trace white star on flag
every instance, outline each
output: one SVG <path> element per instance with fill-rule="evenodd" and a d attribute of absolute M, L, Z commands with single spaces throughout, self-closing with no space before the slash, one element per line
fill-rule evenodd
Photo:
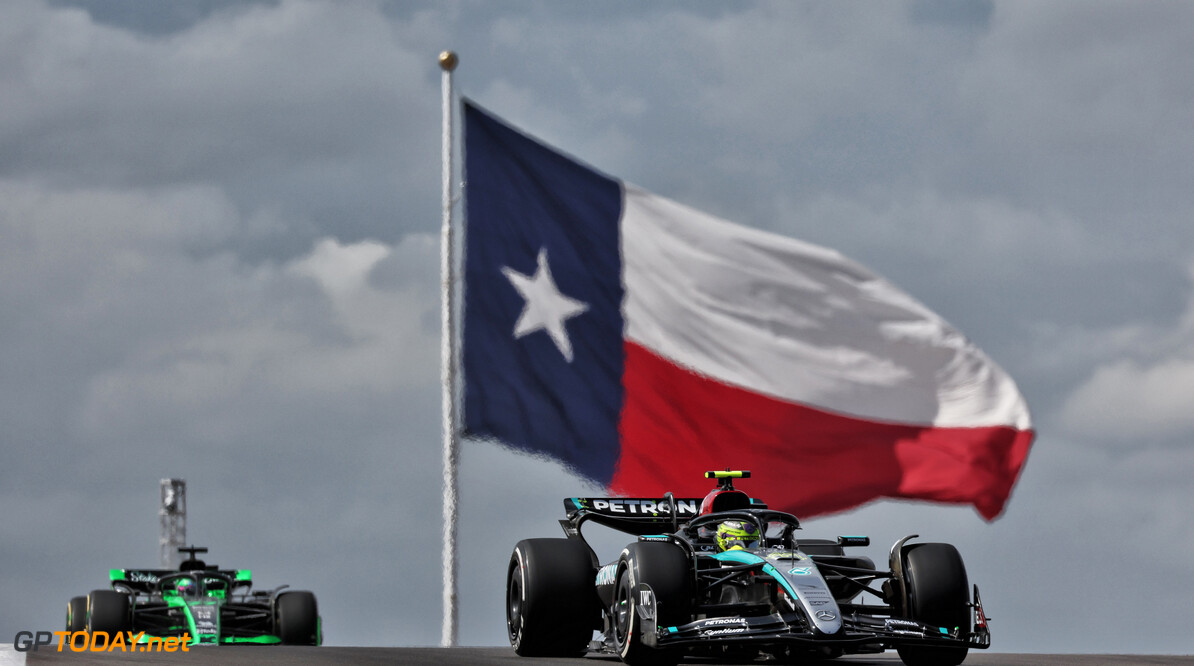
<path fill-rule="evenodd" d="M 526 303 L 515 325 L 514 337 L 519 338 L 538 330 L 545 330 L 569 364 L 573 358 L 572 346 L 565 327 L 565 321 L 588 310 L 589 304 L 563 295 L 555 284 L 548 266 L 546 248 L 540 250 L 537 270 L 531 278 L 508 267 L 502 267 L 502 272 L 524 299 Z"/>

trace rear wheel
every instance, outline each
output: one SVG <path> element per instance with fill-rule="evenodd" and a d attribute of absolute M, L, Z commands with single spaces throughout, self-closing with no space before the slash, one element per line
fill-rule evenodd
<path fill-rule="evenodd" d="M 275 632 L 285 645 L 316 645 L 320 644 L 317 603 L 314 594 L 308 591 L 296 591 L 282 594 L 275 600 Z"/>
<path fill-rule="evenodd" d="M 939 543 L 909 545 L 904 552 L 904 572 L 909 613 L 914 620 L 952 631 L 956 628 L 961 636 L 970 632 L 969 584 L 965 568 L 960 555 L 953 545 Z M 906 646 L 897 649 L 902 661 L 909 666 L 955 666 L 962 663 L 968 652 L 968 647 Z"/>
<path fill-rule="evenodd" d="M 68 603 L 68 608 L 66 618 L 66 627 L 67 631 L 72 632 L 84 631 L 86 629 L 87 613 L 87 596 L 78 596 L 72 598 Z"/>
<path fill-rule="evenodd" d="M 577 657 L 586 653 L 595 628 L 599 626 L 600 609 L 595 590 L 596 567 L 590 549 L 580 539 L 525 539 L 516 545 L 509 563 L 507 581 L 507 619 L 508 637 L 517 654 L 532 657 Z"/>
<path fill-rule="evenodd" d="M 86 630 L 91 633 L 100 632 L 105 632 L 110 636 L 131 629 L 130 601 L 129 595 L 111 590 L 95 590 L 88 595 L 86 613 Z"/>
<path fill-rule="evenodd" d="M 628 546 L 622 553 L 611 612 L 615 642 L 620 657 L 626 664 L 675 664 L 681 656 L 676 650 L 652 648 L 642 643 L 642 630 L 634 588 L 641 584 L 647 584 L 655 595 L 656 626 L 676 625 L 690 621 L 692 613 L 693 582 L 690 563 L 687 554 L 675 544 L 660 542 L 637 542 Z"/>

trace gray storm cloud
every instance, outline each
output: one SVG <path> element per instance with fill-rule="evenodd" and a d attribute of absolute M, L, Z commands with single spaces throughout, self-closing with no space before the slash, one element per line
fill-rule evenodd
<path fill-rule="evenodd" d="M 221 565 L 250 568 L 263 588 L 286 584 L 317 592 L 329 644 L 434 645 L 440 638 L 439 138 L 439 51 L 457 49 L 459 89 L 510 121 L 604 171 L 712 214 L 834 248 L 886 276 L 964 331 L 1018 381 L 1041 428 L 1037 442 L 1004 516 L 989 525 L 968 509 L 886 501 L 807 523 L 808 536 L 864 533 L 882 550 L 906 533 L 958 544 L 983 592 L 998 651 L 1188 652 L 1180 581 L 1193 574 L 1194 520 L 1173 508 L 1192 505 L 1190 296 L 1194 242 L 1190 115 L 1194 8 L 1180 3 L 903 2 L 864 7 L 827 2 L 667 2 L 619 5 L 321 1 L 122 3 L 21 0 L 0 4 L 0 507 L 0 642 L 19 630 L 58 630 L 68 598 L 105 584 L 107 568 L 156 563 L 158 479 L 188 479 L 191 539 Z M 511 547 L 522 537 L 557 535 L 562 497 L 600 494 L 548 462 L 521 457 L 491 443 L 465 442 L 461 469 L 461 643 L 503 645 L 503 575 Z M 1122 632 L 1091 634 L 1107 603 L 1098 586 L 1110 554 L 1130 554 L 1114 580 L 1151 613 L 1122 619 Z"/>

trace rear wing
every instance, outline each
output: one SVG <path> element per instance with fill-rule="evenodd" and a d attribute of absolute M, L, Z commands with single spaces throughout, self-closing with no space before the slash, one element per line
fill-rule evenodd
<path fill-rule="evenodd" d="M 564 505 L 567 518 L 559 521 L 565 532 L 570 536 L 578 536 L 581 523 L 592 521 L 620 531 L 638 536 L 675 531 L 699 514 L 702 498 L 673 498 L 669 494 L 662 498 L 627 498 L 619 497 L 597 498 L 564 498 Z"/>
<path fill-rule="evenodd" d="M 156 589 L 158 581 L 161 577 L 180 573 L 178 569 L 116 569 L 109 569 L 110 584 L 114 587 L 118 585 L 139 592 L 151 593 Z M 181 573 L 188 573 L 196 577 L 202 577 L 205 571 L 214 571 L 229 577 L 235 582 L 235 587 L 239 588 L 251 586 L 252 582 L 251 570 L 200 569 L 192 571 L 185 571 Z"/>

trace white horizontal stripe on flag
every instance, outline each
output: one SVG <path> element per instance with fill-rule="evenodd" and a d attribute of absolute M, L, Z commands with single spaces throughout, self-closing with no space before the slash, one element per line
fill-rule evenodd
<path fill-rule="evenodd" d="M 621 233 L 627 338 L 674 362 L 720 382 L 784 400 L 867 419 L 948 427 L 1012 426 L 1023 430 L 1031 427 L 1027 409 L 1012 380 L 979 349 L 945 321 L 892 284 L 835 251 L 763 231 L 737 225 L 625 184 Z"/>

